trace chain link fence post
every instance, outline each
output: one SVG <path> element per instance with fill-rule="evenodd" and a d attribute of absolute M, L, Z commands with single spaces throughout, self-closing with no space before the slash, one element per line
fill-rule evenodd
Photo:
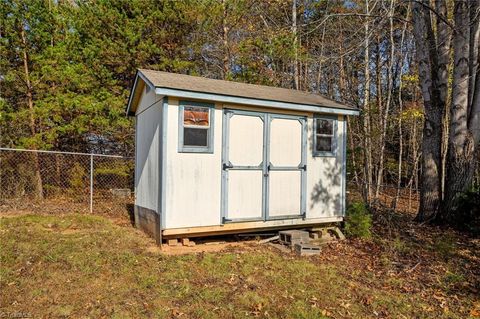
<path fill-rule="evenodd" d="M 90 157 L 90 202 L 89 200 L 90 206 L 90 213 L 93 213 L 93 179 L 94 171 L 93 173 L 94 167 L 94 163 L 93 154 L 91 154 Z"/>

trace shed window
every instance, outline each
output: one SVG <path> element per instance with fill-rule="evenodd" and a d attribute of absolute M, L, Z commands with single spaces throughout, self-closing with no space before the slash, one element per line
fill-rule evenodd
<path fill-rule="evenodd" d="M 213 127 L 212 123 L 213 117 L 213 105 L 197 102 L 182 102 L 180 103 L 179 140 L 179 152 L 204 152 L 209 153 L 213 152 Z"/>
<path fill-rule="evenodd" d="M 336 119 L 332 118 L 324 117 L 314 117 L 314 146 L 313 148 L 314 152 L 314 156 L 334 156 L 336 152 Z"/>

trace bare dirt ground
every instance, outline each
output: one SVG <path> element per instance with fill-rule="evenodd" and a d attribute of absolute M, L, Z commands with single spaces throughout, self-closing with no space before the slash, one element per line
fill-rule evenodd
<path fill-rule="evenodd" d="M 259 245 L 254 239 L 218 244 L 198 244 L 193 247 L 167 247 L 161 251 L 150 238 L 132 227 L 128 215 L 102 217 L 85 214 L 34 214 L 10 212 L 0 214 L 0 314 L 7 315 L 21 314 L 41 318 L 243 318 L 248 317 L 271 318 L 480 318 L 480 240 L 452 230 L 416 224 L 411 221 L 412 216 L 385 212 L 376 216 L 372 240 L 351 240 L 324 245 L 320 256 L 302 257 L 282 252 L 268 245 Z"/>
<path fill-rule="evenodd" d="M 192 247 L 180 245 L 174 246 L 163 245 L 161 248 L 156 245 L 149 246 L 147 249 L 149 252 L 167 255 L 183 255 L 203 253 L 213 253 L 220 252 L 225 250 L 238 249 L 246 250 L 250 249 L 252 245 L 257 244 L 257 241 L 253 240 L 245 240 L 237 242 L 233 242 L 219 241 L 211 240 L 213 241 L 200 243 Z"/>

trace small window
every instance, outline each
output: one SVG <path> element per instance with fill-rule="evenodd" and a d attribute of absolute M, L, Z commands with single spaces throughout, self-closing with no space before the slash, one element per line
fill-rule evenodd
<path fill-rule="evenodd" d="M 335 156 L 336 150 L 336 119 L 332 118 L 324 117 L 314 117 L 314 143 L 313 148 L 314 156 Z"/>
<path fill-rule="evenodd" d="M 198 152 L 213 153 L 213 105 L 199 102 L 187 102 L 183 101 L 180 103 L 179 126 L 179 152 Z"/>

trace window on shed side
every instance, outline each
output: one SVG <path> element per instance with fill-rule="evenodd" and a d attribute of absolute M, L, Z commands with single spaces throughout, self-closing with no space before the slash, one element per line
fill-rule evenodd
<path fill-rule="evenodd" d="M 213 127 L 211 122 L 212 120 L 213 108 L 208 106 L 198 105 L 194 102 L 186 102 L 181 105 L 180 111 L 181 115 L 180 139 L 179 152 L 212 152 L 212 147 Z"/>
<path fill-rule="evenodd" d="M 210 129 L 209 116 L 210 109 L 205 107 L 200 107 L 186 106 L 183 111 L 184 115 L 184 119 L 183 123 L 184 127 L 184 140 L 183 146 L 208 147 L 208 130 Z"/>
<path fill-rule="evenodd" d="M 331 118 L 314 117 L 314 156 L 334 156 L 336 148 L 336 119 Z"/>

